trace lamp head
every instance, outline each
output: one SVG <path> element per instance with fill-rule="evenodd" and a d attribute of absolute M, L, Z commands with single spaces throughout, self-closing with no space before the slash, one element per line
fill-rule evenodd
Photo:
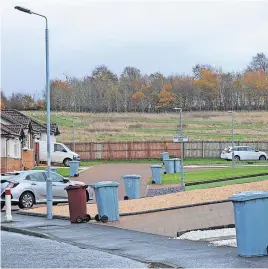
<path fill-rule="evenodd" d="M 27 14 L 32 14 L 31 10 L 18 6 L 15 6 L 14 8 L 22 12 L 29 13 Z"/>

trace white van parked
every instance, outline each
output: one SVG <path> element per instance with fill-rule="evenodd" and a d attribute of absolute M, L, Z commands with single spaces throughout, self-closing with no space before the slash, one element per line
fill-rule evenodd
<path fill-rule="evenodd" d="M 72 160 L 77 159 L 75 160 L 80 160 L 80 156 L 76 153 L 72 151 L 65 145 L 61 143 L 52 142 L 51 145 L 51 162 L 54 163 L 63 163 L 65 167 L 69 167 L 69 162 Z M 47 141 L 36 141 L 39 145 L 39 161 L 47 162 Z"/>

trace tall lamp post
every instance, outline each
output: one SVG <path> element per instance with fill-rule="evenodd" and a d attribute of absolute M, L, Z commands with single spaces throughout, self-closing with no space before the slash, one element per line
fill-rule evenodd
<path fill-rule="evenodd" d="M 74 119 L 73 117 L 73 150 L 75 153 L 75 120 L 79 119 L 75 117 Z"/>
<path fill-rule="evenodd" d="M 228 111 L 228 113 L 232 114 L 232 168 L 236 167 L 235 166 L 234 153 L 234 111 L 232 110 L 233 111 Z"/>
<path fill-rule="evenodd" d="M 183 155 L 183 138 L 182 140 L 183 135 L 183 131 L 182 116 L 182 108 L 179 108 L 175 107 L 174 110 L 179 110 L 180 114 L 180 135 L 181 139 L 180 148 L 181 155 L 180 153 L 181 161 L 181 185 L 183 190 L 185 190 L 184 174 L 184 170 Z"/>
<path fill-rule="evenodd" d="M 49 75 L 49 40 L 48 25 L 48 21 L 46 16 L 33 12 L 30 10 L 19 6 L 15 6 L 15 9 L 28 14 L 31 14 L 39 16 L 45 19 L 46 26 L 45 31 L 45 38 L 46 60 L 46 101 L 47 113 L 46 117 L 47 121 L 47 163 L 48 167 L 47 174 L 47 179 L 46 183 L 47 189 L 47 219 L 51 220 L 53 218 L 52 211 L 52 190 L 51 169 L 51 161 L 50 132 L 50 127 L 51 129 L 50 120 L 50 96 Z"/>

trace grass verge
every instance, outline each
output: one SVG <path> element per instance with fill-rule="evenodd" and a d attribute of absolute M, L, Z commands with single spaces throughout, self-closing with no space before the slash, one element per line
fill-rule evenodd
<path fill-rule="evenodd" d="M 245 183 L 261 181 L 268 180 L 268 176 L 261 176 L 257 177 L 252 177 L 240 179 L 233 180 L 229 181 L 225 181 L 212 183 L 200 184 L 201 185 L 186 186 L 186 190 L 204 189 L 218 187 L 229 185 L 237 184 L 241 184 Z"/>
<path fill-rule="evenodd" d="M 65 177 L 69 177 L 69 168 L 67 167 L 65 168 L 57 168 L 57 173 Z M 36 167 L 34 168 L 32 169 L 34 170 L 44 170 L 48 167 Z"/>
<path fill-rule="evenodd" d="M 245 176 L 255 174 L 263 173 L 267 173 L 268 172 L 268 168 L 266 167 L 241 167 L 237 168 L 227 168 L 211 170 L 203 170 L 199 171 L 185 172 L 184 179 L 185 177 L 185 183 L 188 182 L 192 182 L 206 180 L 212 180 L 221 179 L 239 176 Z M 176 184 L 180 182 L 180 174 L 178 173 L 176 174 L 164 174 L 162 180 L 164 185 L 165 184 Z"/>

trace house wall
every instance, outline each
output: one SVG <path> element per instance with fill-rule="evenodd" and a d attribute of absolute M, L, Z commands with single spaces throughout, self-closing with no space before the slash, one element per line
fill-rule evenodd
<path fill-rule="evenodd" d="M 40 137 L 39 141 L 47 141 L 47 136 L 46 132 L 42 132 Z M 56 141 L 56 136 L 53 134 L 51 134 L 50 138 L 51 136 L 51 143 L 55 143 Z"/>
<path fill-rule="evenodd" d="M 21 142 L 19 139 L 19 138 L 12 139 L 8 139 L 4 137 L 1 137 L 1 157 L 6 157 L 6 156 L 6 152 L 8 156 L 7 157 L 13 158 L 16 159 L 21 159 Z M 6 151 L 6 144 L 7 146 L 7 153 Z"/>
<path fill-rule="evenodd" d="M 21 170 L 21 159 L 8 158 L 2 157 L 1 158 L 1 173 L 8 172 L 12 172 L 16 170 L 17 171 Z"/>
<path fill-rule="evenodd" d="M 2 137 L 1 138 L 1 157 L 5 157 L 6 155 L 6 138 Z"/>
<path fill-rule="evenodd" d="M 35 151 L 31 149 L 32 150 L 22 151 L 22 162 L 23 168 L 24 170 L 28 170 L 32 169 L 35 165 Z"/>
<path fill-rule="evenodd" d="M 34 149 L 30 149 L 26 151 L 22 151 L 21 142 L 20 140 L 16 139 L 9 139 L 7 142 L 7 151 L 8 157 L 7 159 L 8 167 L 7 171 L 11 171 L 24 169 L 27 170 L 32 169 L 35 165 L 35 153 Z M 1 170 L 2 172 L 6 172 L 6 138 L 1 137 Z"/>

